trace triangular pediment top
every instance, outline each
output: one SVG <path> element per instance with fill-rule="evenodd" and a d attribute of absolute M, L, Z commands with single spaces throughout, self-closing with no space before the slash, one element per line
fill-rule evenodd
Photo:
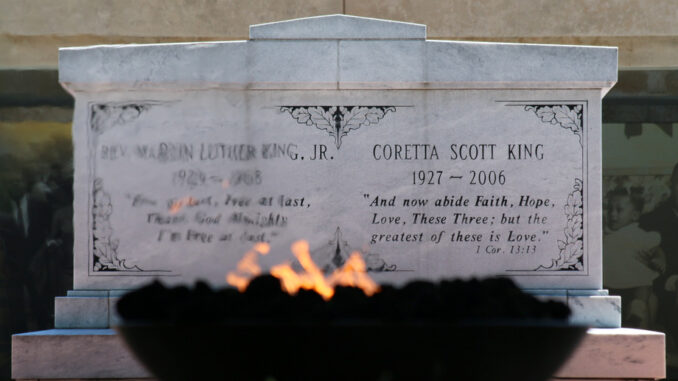
<path fill-rule="evenodd" d="M 281 40 L 312 39 L 426 39 L 426 25 L 388 20 L 336 14 L 330 15 L 295 19 L 255 25 L 250 26 L 250 40 Z"/>

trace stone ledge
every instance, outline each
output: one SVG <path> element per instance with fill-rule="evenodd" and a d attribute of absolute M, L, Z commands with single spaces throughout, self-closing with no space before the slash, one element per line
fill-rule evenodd
<path fill-rule="evenodd" d="M 286 39 L 426 39 L 426 25 L 419 24 L 338 14 L 330 15 L 304 18 L 254 25 L 250 26 L 250 39 L 273 39 L 277 40 Z"/>
<path fill-rule="evenodd" d="M 67 297 L 55 297 L 55 328 L 75 329 L 106 328 L 119 324 L 121 320 L 116 310 L 116 303 L 127 290 L 96 291 L 80 290 L 70 290 Z M 566 304 L 572 309 L 572 314 L 569 320 L 570 324 L 583 325 L 598 328 L 621 328 L 621 298 L 617 296 L 610 296 L 607 290 L 584 290 L 526 289 L 525 291 L 543 300 L 555 300 Z"/>
<path fill-rule="evenodd" d="M 12 378 L 19 379 L 77 379 L 81 378 L 92 379 L 142 378 L 150 377 L 149 373 L 133 357 L 128 351 L 120 337 L 112 329 L 53 329 L 22 334 L 12 335 Z"/>
<path fill-rule="evenodd" d="M 57 329 L 63 328 L 67 329 L 72 328 L 109 328 L 109 297 L 85 296 L 68 296 L 66 297 L 55 297 L 55 320 L 54 324 Z"/>
<path fill-rule="evenodd" d="M 122 340 L 111 329 L 91 329 L 55 330 L 57 329 L 16 335 L 12 336 L 12 377 L 16 379 L 141 379 L 151 377 L 127 350 Z M 588 332 L 581 345 L 570 359 L 556 375 L 554 380 L 571 379 L 584 380 L 588 379 L 607 380 L 652 380 L 666 377 L 664 333 L 625 328 L 607 329 L 591 328 Z"/>
<path fill-rule="evenodd" d="M 104 91 L 110 89 L 194 89 L 215 88 L 238 89 L 482 89 L 532 88 L 569 89 L 581 88 L 609 90 L 617 80 L 617 47 L 606 47 L 469 42 L 425 40 L 425 25 L 339 15 L 290 20 L 251 26 L 251 40 L 245 41 L 135 45 L 105 45 L 85 47 L 63 48 L 59 50 L 59 81 L 71 92 Z M 201 70 L 186 70 L 197 67 Z"/>
<path fill-rule="evenodd" d="M 570 308 L 572 313 L 569 319 L 569 323 L 575 325 L 581 325 L 598 328 L 621 328 L 621 297 L 610 295 L 608 290 L 603 289 L 526 289 L 524 291 L 542 300 L 551 300 L 561 302 L 567 304 Z"/>
<path fill-rule="evenodd" d="M 571 324 L 582 325 L 586 325 L 598 328 L 617 328 L 621 327 L 621 296 L 608 296 L 586 295 L 579 296 L 571 295 L 567 295 L 567 304 L 570 308 L 572 312 L 569 320 Z"/>
<path fill-rule="evenodd" d="M 607 329 L 591 328 L 588 332 L 579 347 L 564 366 L 556 374 L 556 378 L 588 379 L 633 379 L 660 379 L 666 377 L 665 334 L 658 332 L 626 328 Z"/>

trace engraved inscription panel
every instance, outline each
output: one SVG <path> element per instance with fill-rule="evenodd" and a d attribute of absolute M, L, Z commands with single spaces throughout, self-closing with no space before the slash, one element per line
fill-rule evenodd
<path fill-rule="evenodd" d="M 87 265 L 86 283 L 127 287 L 159 276 L 176 283 L 204 279 L 221 285 L 225 275 L 252 245 L 262 240 L 271 244 L 271 253 L 260 260 L 265 267 L 293 259 L 289 246 L 299 238 L 309 241 L 314 260 L 327 271 L 339 266 L 356 249 L 363 254 L 370 270 L 379 281 L 397 283 L 416 278 L 431 278 L 506 275 L 532 286 L 549 285 L 549 278 L 585 277 L 590 275 L 588 251 L 588 103 L 596 96 L 564 91 L 436 91 L 325 91 L 311 92 L 277 91 L 217 91 L 183 92 L 179 98 L 160 93 L 113 101 L 92 98 L 88 101 L 86 126 L 80 126 L 87 142 L 87 162 L 77 162 L 76 197 L 87 203 L 86 232 L 75 237 L 86 250 L 76 253 Z"/>

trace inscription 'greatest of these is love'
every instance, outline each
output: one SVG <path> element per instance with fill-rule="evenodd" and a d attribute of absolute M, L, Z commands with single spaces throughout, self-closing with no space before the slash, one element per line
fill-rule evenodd
<path fill-rule="evenodd" d="M 134 131 L 138 139 L 123 139 L 111 132 L 100 132 L 91 138 L 93 154 L 92 199 L 98 245 L 92 254 L 92 272 L 128 271 L 135 272 L 180 271 L 163 264 L 133 257 L 130 239 L 171 257 L 192 249 L 236 258 L 258 241 L 283 246 L 298 238 L 310 239 L 317 256 L 327 256 L 327 266 L 339 266 L 352 250 L 362 251 L 371 272 L 417 272 L 416 256 L 424 253 L 497 263 L 505 271 L 567 270 L 577 272 L 584 268 L 583 242 L 582 105 L 559 105 L 508 107 L 499 104 L 499 112 L 515 114 L 517 126 L 509 139 L 486 125 L 484 133 L 469 134 L 476 124 L 417 131 L 400 131 L 419 114 L 417 107 L 390 107 L 371 120 L 367 111 L 361 121 L 346 121 L 346 107 L 343 115 L 327 119 L 328 128 L 284 117 L 290 110 L 275 113 L 278 131 L 273 131 L 267 120 L 247 138 L 221 133 L 223 126 L 202 123 L 198 134 L 184 119 L 158 135 L 163 121 L 144 116 L 162 108 L 166 115 L 181 108 L 160 103 L 138 108 L 134 117 L 114 129 Z M 119 183 L 115 178 L 131 175 L 136 180 Z M 572 164 L 562 165 L 564 155 L 573 155 Z M 571 118 L 572 125 L 562 123 L 565 115 Z M 239 249 L 226 255 L 228 248 Z M 124 109 L 125 105 L 107 105 Z"/>

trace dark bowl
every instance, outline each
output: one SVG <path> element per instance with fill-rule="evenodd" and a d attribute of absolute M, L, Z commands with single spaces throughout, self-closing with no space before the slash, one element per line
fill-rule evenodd
<path fill-rule="evenodd" d="M 447 323 L 424 321 L 387 323 L 367 320 L 324 323 L 289 323 L 265 321 L 229 322 L 219 324 L 175 325 L 128 323 L 116 328 L 134 353 L 156 377 L 164 381 L 198 379 L 223 380 L 272 380 L 280 381 L 323 380 L 465 380 L 543 381 L 550 378 L 567 359 L 586 332 L 586 328 L 550 322 L 525 321 L 458 323 Z"/>

